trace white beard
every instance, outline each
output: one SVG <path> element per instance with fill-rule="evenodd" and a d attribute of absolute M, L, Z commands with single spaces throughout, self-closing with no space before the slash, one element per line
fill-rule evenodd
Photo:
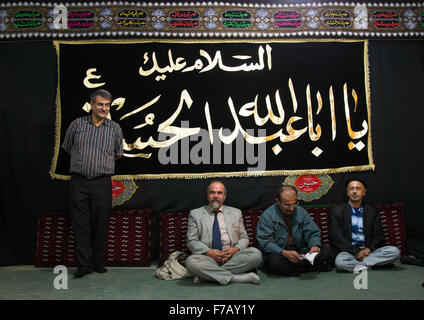
<path fill-rule="evenodd" d="M 218 200 L 212 200 L 210 204 L 211 208 L 214 210 L 219 209 L 221 206 L 221 202 Z"/>

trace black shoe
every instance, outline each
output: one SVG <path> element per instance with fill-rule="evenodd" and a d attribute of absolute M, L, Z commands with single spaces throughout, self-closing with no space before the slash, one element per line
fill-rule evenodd
<path fill-rule="evenodd" d="M 322 264 L 324 265 L 320 265 L 318 268 L 318 271 L 321 272 L 331 272 L 333 270 L 333 266 L 330 264 Z"/>
<path fill-rule="evenodd" d="M 86 275 L 92 273 L 92 271 L 80 269 L 76 269 L 78 270 L 74 273 L 74 277 L 77 278 L 81 278 Z"/>
<path fill-rule="evenodd" d="M 282 274 L 290 277 L 296 277 L 301 275 L 303 273 L 299 271 L 293 271 L 288 273 Z"/>
<path fill-rule="evenodd" d="M 301 273 L 306 273 L 313 272 L 315 271 L 313 266 L 308 263 L 310 262 L 305 262 L 301 269 Z"/>
<path fill-rule="evenodd" d="M 100 273 L 106 273 L 108 271 L 105 267 L 101 266 L 102 267 L 96 267 L 94 270 L 95 272 Z"/>
<path fill-rule="evenodd" d="M 400 258 L 400 262 L 403 264 L 406 264 L 420 266 L 424 266 L 424 259 L 419 259 L 413 256 L 403 256 Z"/>
<path fill-rule="evenodd" d="M 380 265 L 375 265 L 370 268 L 375 269 L 377 270 L 380 269 L 392 269 L 396 266 L 392 263 L 388 263 L 390 264 Z"/>
<path fill-rule="evenodd" d="M 333 267 L 331 263 L 331 260 L 327 259 L 325 260 L 318 261 L 317 265 L 316 265 L 315 269 L 320 272 L 331 272 L 333 269 Z"/>

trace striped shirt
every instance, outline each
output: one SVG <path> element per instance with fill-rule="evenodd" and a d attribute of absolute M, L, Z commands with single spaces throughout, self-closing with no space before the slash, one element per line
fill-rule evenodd
<path fill-rule="evenodd" d="M 104 175 L 113 175 L 115 170 L 115 156 L 123 156 L 123 135 L 121 127 L 117 123 L 106 118 L 100 126 L 96 127 L 91 121 L 91 115 L 73 120 L 69 126 L 66 132 L 64 141 L 62 146 L 65 150 L 70 151 L 71 155 L 70 172 L 79 174 L 85 176 L 98 177 Z"/>

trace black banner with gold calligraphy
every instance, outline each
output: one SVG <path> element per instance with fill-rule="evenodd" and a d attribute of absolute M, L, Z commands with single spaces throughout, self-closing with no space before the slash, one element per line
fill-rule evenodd
<path fill-rule="evenodd" d="M 371 140 L 371 113 L 369 85 L 367 41 L 262 41 L 159 41 L 114 41 L 56 42 L 58 61 L 57 129 L 55 150 L 50 175 L 56 178 L 67 179 L 69 172 L 69 157 L 60 147 L 67 127 L 71 121 L 89 112 L 89 95 L 96 88 L 108 89 L 114 96 L 110 116 L 120 124 L 124 133 L 124 158 L 116 163 L 117 178 L 157 179 L 162 178 L 189 178 L 299 174 L 312 173 L 331 173 L 374 169 Z"/>

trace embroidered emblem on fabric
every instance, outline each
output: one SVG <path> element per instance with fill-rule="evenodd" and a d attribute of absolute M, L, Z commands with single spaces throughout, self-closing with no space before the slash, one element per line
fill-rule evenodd
<path fill-rule="evenodd" d="M 334 183 L 334 182 L 328 174 L 317 175 L 309 174 L 311 175 L 289 176 L 284 180 L 283 184 L 291 185 L 296 187 L 298 191 L 298 199 L 308 202 L 319 199 L 324 195 L 328 193 Z"/>
<path fill-rule="evenodd" d="M 133 196 L 136 191 L 138 187 L 133 180 L 118 180 L 112 179 L 112 207 L 114 207 L 122 204 L 127 201 Z"/>

